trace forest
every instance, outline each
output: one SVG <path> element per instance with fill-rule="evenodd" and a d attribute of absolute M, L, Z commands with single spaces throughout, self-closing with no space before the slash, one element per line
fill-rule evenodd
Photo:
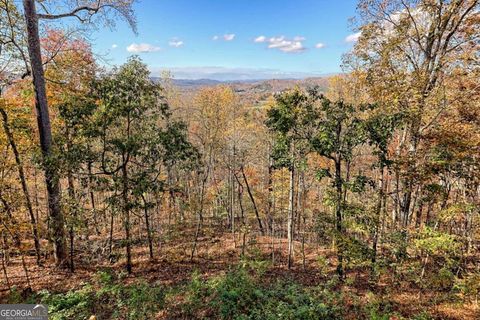
<path fill-rule="evenodd" d="M 80 1 L 0 0 L 0 255 L 1 261 L 0 300 L 2 304 L 25 303 L 46 305 L 51 319 L 480 319 L 480 0 L 358 0 L 353 25 L 359 36 L 352 49 L 342 56 L 342 72 L 319 79 L 283 80 L 281 90 L 266 81 L 256 85 L 226 82 L 189 88 L 179 86 L 170 72 L 156 78 L 140 55 L 132 55 L 122 65 L 107 67 L 93 49 L 88 30 L 127 23 L 135 34 L 137 23 L 133 0 L 90 0 Z"/>

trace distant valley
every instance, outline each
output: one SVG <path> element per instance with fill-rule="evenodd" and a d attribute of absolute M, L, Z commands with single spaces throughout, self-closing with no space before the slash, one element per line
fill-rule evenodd
<path fill-rule="evenodd" d="M 249 93 L 253 92 L 258 93 L 272 93 L 282 91 L 286 89 L 298 86 L 301 88 L 305 88 L 314 86 L 318 86 L 324 92 L 328 86 L 328 80 L 331 76 L 326 76 L 324 77 L 316 77 L 301 79 L 279 79 L 257 80 L 244 80 L 222 81 L 210 79 L 173 79 L 172 81 L 174 85 L 183 91 L 194 91 L 199 88 L 220 85 L 226 85 L 230 86 L 238 93 Z M 162 81 L 161 77 L 152 77 L 156 81 Z"/>

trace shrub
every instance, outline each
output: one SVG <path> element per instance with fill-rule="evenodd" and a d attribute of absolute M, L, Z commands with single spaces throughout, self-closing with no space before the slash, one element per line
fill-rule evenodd
<path fill-rule="evenodd" d="M 463 294 L 473 299 L 478 304 L 478 299 L 480 295 L 480 272 L 479 271 L 464 275 L 463 278 L 457 278 L 455 282 L 454 288 Z"/>
<path fill-rule="evenodd" d="M 48 305 L 49 313 L 50 318 L 54 320 L 81 319 L 86 319 L 92 314 L 92 310 L 95 303 L 94 298 L 94 291 L 91 286 L 87 285 L 78 290 L 65 293 L 55 294 L 46 291 L 42 291 L 39 293 L 42 303 Z"/>
<path fill-rule="evenodd" d="M 454 284 L 455 277 L 451 270 L 447 267 L 443 267 L 436 273 L 432 273 L 429 278 L 431 287 L 441 290 L 451 290 Z"/>
<path fill-rule="evenodd" d="M 217 282 L 214 286 L 214 296 L 211 302 L 213 307 L 218 309 L 220 317 L 223 319 L 231 319 L 235 318 L 239 315 L 248 313 L 250 307 L 251 308 L 262 299 L 263 292 L 256 285 L 248 274 L 245 268 L 238 268 L 237 270 L 228 273 Z"/>
<path fill-rule="evenodd" d="M 304 288 L 296 284 L 288 282 L 281 282 L 271 285 L 263 285 L 258 276 L 247 263 L 242 263 L 236 268 L 224 275 L 218 276 L 208 281 L 202 281 L 198 273 L 194 273 L 190 282 L 186 287 L 187 302 L 181 306 L 182 310 L 180 312 L 184 317 L 193 318 L 204 318 L 207 313 L 209 318 L 218 319 L 339 319 L 340 309 L 336 306 L 339 301 L 338 295 L 326 290 L 318 288 Z"/>
<path fill-rule="evenodd" d="M 274 286 L 265 290 L 262 303 L 256 304 L 250 313 L 248 319 L 301 319 L 337 319 L 341 316 L 339 310 L 330 303 L 329 299 L 325 299 L 325 292 L 320 293 L 319 291 L 305 289 L 298 285 L 290 283 L 280 282 Z"/>
<path fill-rule="evenodd" d="M 55 320 L 72 319 L 86 319 L 92 315 L 96 315 L 100 318 L 123 319 L 131 319 L 133 320 L 150 318 L 164 306 L 164 290 L 160 286 L 148 284 L 143 281 L 134 284 L 126 285 L 120 282 L 118 278 L 111 273 L 105 272 L 100 272 L 97 276 L 98 279 L 96 285 L 89 284 L 83 285 L 80 289 L 68 291 L 67 293 L 51 293 L 47 291 L 43 291 L 39 293 L 40 301 L 49 306 L 49 314 L 51 318 Z"/>

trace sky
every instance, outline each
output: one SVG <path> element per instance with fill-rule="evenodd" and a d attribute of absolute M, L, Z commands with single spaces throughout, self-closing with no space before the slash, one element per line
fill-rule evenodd
<path fill-rule="evenodd" d="M 118 65 L 124 63 L 130 55 L 138 54 L 149 67 L 153 76 L 159 76 L 163 70 L 170 70 L 176 79 L 197 79 L 206 78 L 218 80 L 243 80 L 277 78 L 301 78 L 341 72 L 341 55 L 350 50 L 357 37 L 349 19 L 355 15 L 356 0 L 140 0 L 135 5 L 135 11 L 138 23 L 138 35 L 134 34 L 125 21 L 118 21 L 114 29 L 101 28 L 91 35 L 94 51 L 101 56 L 108 65 Z"/>

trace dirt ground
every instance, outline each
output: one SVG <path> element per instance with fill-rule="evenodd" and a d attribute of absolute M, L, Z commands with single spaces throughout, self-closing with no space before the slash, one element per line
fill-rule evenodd
<path fill-rule="evenodd" d="M 254 239 L 246 238 L 244 247 L 242 237 L 237 236 L 234 241 L 232 234 L 225 234 L 221 236 L 200 237 L 194 258 L 190 260 L 192 244 L 173 241 L 155 247 L 155 259 L 149 260 L 147 245 L 135 243 L 133 252 L 134 262 L 133 273 L 125 278 L 126 282 L 141 278 L 149 282 L 159 282 L 166 286 L 174 286 L 187 282 L 194 271 L 200 272 L 205 278 L 226 272 L 239 261 L 242 252 L 253 252 L 258 258 L 272 261 L 264 277 L 266 283 L 282 279 L 288 279 L 306 286 L 314 286 L 329 280 L 335 273 L 335 256 L 333 251 L 325 247 L 305 245 L 305 255 L 300 251 L 301 243 L 295 243 L 294 265 L 290 271 L 286 266 L 286 239 L 274 239 L 272 248 L 272 238 L 259 236 Z M 64 292 L 78 288 L 88 281 L 100 270 L 109 269 L 119 272 L 124 272 L 123 250 L 119 247 L 113 249 L 118 255 L 118 259 L 106 258 L 98 247 L 101 239 L 91 238 L 88 242 L 92 244 L 89 248 L 78 248 L 75 257 L 75 272 L 55 267 L 51 259 L 47 259 L 42 266 L 37 266 L 34 256 L 24 256 L 27 276 L 20 255 L 12 256 L 6 267 L 8 284 L 3 271 L 0 283 L 0 302 L 6 303 L 10 287 L 15 286 L 25 295 L 30 293 L 29 287 L 34 291 L 46 289 L 52 292 Z M 369 281 L 369 269 L 358 268 L 354 270 L 349 269 L 345 283 L 339 290 L 349 291 L 357 296 L 363 301 L 368 302 L 370 292 L 380 295 L 394 306 L 394 310 L 405 316 L 416 314 L 426 311 L 439 319 L 480 319 L 480 311 L 478 305 L 466 299 L 461 303 L 445 302 L 445 293 L 433 290 L 423 290 L 406 281 L 393 284 L 388 275 L 381 278 L 378 284 L 373 289 Z M 319 268 L 318 256 L 325 257 L 327 268 Z M 351 319 L 356 319 L 353 313 Z"/>

